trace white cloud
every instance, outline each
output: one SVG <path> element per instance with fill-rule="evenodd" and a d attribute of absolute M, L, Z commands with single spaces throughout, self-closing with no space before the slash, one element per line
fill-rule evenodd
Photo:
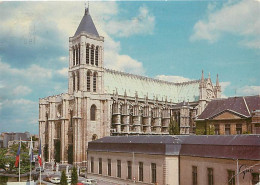
<path fill-rule="evenodd" d="M 162 75 L 158 75 L 154 78 L 161 80 L 172 82 L 176 83 L 180 83 L 185 82 L 193 80 L 191 79 L 180 76 L 172 76 Z"/>
<path fill-rule="evenodd" d="M 243 86 L 245 87 L 238 88 L 236 91 L 237 94 L 242 96 L 242 95 L 246 96 L 253 95 L 260 95 L 260 86 Z"/>
<path fill-rule="evenodd" d="M 221 94 L 221 98 L 225 98 L 229 97 L 225 95 L 225 91 L 231 84 L 231 82 L 227 81 L 229 82 L 220 82 L 221 89 L 222 93 Z"/>
<path fill-rule="evenodd" d="M 210 42 L 216 42 L 220 38 L 222 34 L 227 33 L 233 34 L 241 37 L 241 43 L 246 46 L 252 48 L 256 48 L 260 49 L 260 18 L 259 20 L 260 14 L 260 3 L 256 1 L 243 0 L 239 2 L 235 1 L 230 1 L 223 5 L 223 6 L 220 10 L 216 10 L 209 5 L 208 15 L 206 20 L 199 20 L 194 26 L 194 32 L 190 39 L 191 41 L 202 40 L 206 40 Z"/>
<path fill-rule="evenodd" d="M 57 71 L 58 73 L 59 74 L 65 77 L 69 76 L 68 75 L 68 68 L 66 67 L 64 68 L 63 68 Z"/>
<path fill-rule="evenodd" d="M 35 81 L 39 82 L 39 80 L 46 80 L 52 78 L 52 70 L 50 69 L 40 67 L 39 65 L 33 64 L 27 68 L 21 69 L 11 67 L 9 64 L 5 63 L 0 61 L 0 73 L 4 76 L 12 76 L 23 77 L 30 81 Z"/>
<path fill-rule="evenodd" d="M 149 11 L 147 7 L 143 6 L 139 8 L 139 12 L 137 16 L 129 20 L 120 20 L 118 21 L 112 20 L 105 24 L 105 27 L 109 34 L 110 34 L 121 37 L 128 37 L 132 35 L 139 34 L 151 34 L 153 31 L 155 23 L 155 18 Z"/>
<path fill-rule="evenodd" d="M 13 93 L 16 97 L 17 95 L 20 96 L 24 96 L 30 94 L 32 91 L 29 87 L 20 85 L 18 86 L 13 90 Z"/>

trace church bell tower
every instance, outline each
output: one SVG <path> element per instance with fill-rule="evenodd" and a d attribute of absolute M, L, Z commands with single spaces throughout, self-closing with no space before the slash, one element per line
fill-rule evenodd
<path fill-rule="evenodd" d="M 73 94 L 76 92 L 82 91 L 95 94 L 96 93 L 103 93 L 103 73 L 104 43 L 104 37 L 100 36 L 96 28 L 92 19 L 88 8 L 86 8 L 84 15 L 73 37 L 69 37 L 69 76 L 68 93 Z"/>

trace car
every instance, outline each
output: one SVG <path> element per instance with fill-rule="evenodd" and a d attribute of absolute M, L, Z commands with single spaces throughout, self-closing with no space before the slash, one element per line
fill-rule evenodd
<path fill-rule="evenodd" d="M 38 167 L 37 166 L 36 171 L 39 171 L 44 172 L 44 168 L 40 167 Z"/>
<path fill-rule="evenodd" d="M 58 177 L 55 177 L 51 178 L 50 182 L 55 184 L 59 184 L 60 182 L 60 178 Z"/>
<path fill-rule="evenodd" d="M 93 179 L 86 179 L 80 182 L 83 183 L 85 185 L 96 185 L 97 183 L 97 181 Z"/>
<path fill-rule="evenodd" d="M 67 183 L 71 183 L 71 176 L 69 175 L 67 175 Z"/>

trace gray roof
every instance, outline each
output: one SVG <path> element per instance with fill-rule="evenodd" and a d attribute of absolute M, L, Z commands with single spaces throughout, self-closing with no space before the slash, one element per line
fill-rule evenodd
<path fill-rule="evenodd" d="M 85 10 L 85 13 L 77 29 L 77 30 L 74 35 L 75 36 L 79 35 L 81 32 L 85 32 L 92 35 L 99 37 L 99 35 L 92 19 L 90 13 L 89 15 L 89 11 L 87 7 Z"/>
<path fill-rule="evenodd" d="M 200 116 L 199 115 L 198 119 L 211 119 L 226 111 L 231 112 L 245 118 L 251 117 L 251 112 L 255 110 L 260 110 L 260 95 L 255 95 L 257 96 L 237 97 L 231 97 L 226 99 L 222 99 L 212 100 L 207 106 Z"/>
<path fill-rule="evenodd" d="M 88 149 L 90 151 L 112 152 L 141 153 L 156 155 L 170 155 L 193 156 L 203 157 L 226 158 L 234 158 L 243 159 L 260 160 L 260 135 L 233 135 L 223 136 L 219 135 L 207 136 L 193 136 L 195 135 L 183 136 L 180 135 L 176 136 L 165 135 L 157 136 L 152 135 L 150 136 L 115 136 L 105 137 L 101 139 L 95 141 L 89 142 Z"/>

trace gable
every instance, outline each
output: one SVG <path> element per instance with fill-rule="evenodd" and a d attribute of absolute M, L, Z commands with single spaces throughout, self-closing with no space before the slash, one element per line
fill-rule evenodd
<path fill-rule="evenodd" d="M 219 120 L 234 119 L 241 119 L 241 117 L 231 112 L 225 111 L 227 112 L 222 112 L 222 113 L 213 118 L 213 120 Z"/>

